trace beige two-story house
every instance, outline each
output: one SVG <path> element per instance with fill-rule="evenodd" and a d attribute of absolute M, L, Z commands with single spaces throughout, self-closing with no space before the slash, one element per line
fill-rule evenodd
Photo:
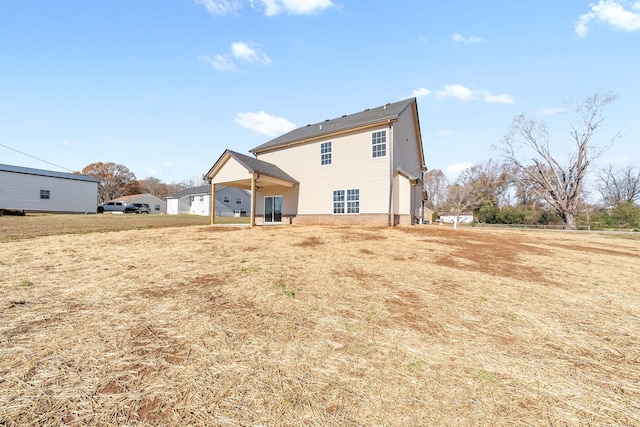
<path fill-rule="evenodd" d="M 416 98 L 405 100 L 297 128 L 250 150 L 254 157 L 226 150 L 204 177 L 211 184 L 213 193 L 217 185 L 232 186 L 249 190 L 251 197 L 250 217 L 251 224 L 360 224 L 384 225 L 413 224 L 423 222 L 425 193 L 423 192 L 422 175 L 426 171 Z"/>

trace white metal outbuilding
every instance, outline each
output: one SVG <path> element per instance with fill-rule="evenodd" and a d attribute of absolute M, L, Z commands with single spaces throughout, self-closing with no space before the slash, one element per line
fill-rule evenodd
<path fill-rule="evenodd" d="M 89 176 L 0 164 L 0 208 L 42 212 L 96 213 L 97 204 L 98 180 Z"/>

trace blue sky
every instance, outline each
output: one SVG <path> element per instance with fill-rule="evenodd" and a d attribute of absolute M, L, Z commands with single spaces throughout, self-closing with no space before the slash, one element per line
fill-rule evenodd
<path fill-rule="evenodd" d="M 608 0 L 518 1 L 434 0 L 390 2 L 375 0 L 141 0 L 78 1 L 2 0 L 0 7 L 0 163 L 55 170 L 79 170 L 93 162 L 114 162 L 127 166 L 139 179 L 154 176 L 169 184 L 204 174 L 227 147 L 243 153 L 294 127 L 348 114 L 416 95 L 428 168 L 441 169 L 451 177 L 463 166 L 499 156 L 492 148 L 508 130 L 513 117 L 521 113 L 549 122 L 559 154 L 567 147 L 566 115 L 558 114 L 571 103 L 597 92 L 618 94 L 619 99 L 605 111 L 606 123 L 597 137 L 605 144 L 617 130 L 623 135 L 600 159 L 600 164 L 623 164 L 640 159 L 640 1 Z"/>

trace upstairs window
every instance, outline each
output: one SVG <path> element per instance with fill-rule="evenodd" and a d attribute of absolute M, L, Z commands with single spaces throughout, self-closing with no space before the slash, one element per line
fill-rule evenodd
<path fill-rule="evenodd" d="M 230 201 L 230 200 L 229 196 L 223 196 L 223 203 L 229 203 Z"/>
<path fill-rule="evenodd" d="M 50 190 L 40 190 L 40 199 L 50 199 Z"/>
<path fill-rule="evenodd" d="M 237 205 L 241 205 L 242 203 L 242 199 L 239 197 L 236 198 L 236 203 Z"/>
<path fill-rule="evenodd" d="M 321 165 L 330 165 L 332 162 L 332 144 L 329 140 L 329 142 L 321 143 Z"/>
<path fill-rule="evenodd" d="M 372 132 L 372 158 L 381 157 L 386 157 L 386 130 L 384 131 Z"/>

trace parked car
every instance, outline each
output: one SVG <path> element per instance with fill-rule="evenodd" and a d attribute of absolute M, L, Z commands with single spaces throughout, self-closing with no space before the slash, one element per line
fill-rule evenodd
<path fill-rule="evenodd" d="M 123 202 L 105 202 L 97 206 L 97 213 L 112 212 L 122 212 L 125 210 L 126 204 Z"/>
<path fill-rule="evenodd" d="M 149 204 L 143 203 L 134 203 L 130 204 L 124 208 L 124 213 L 131 213 L 144 214 L 142 213 L 150 214 L 151 209 L 150 208 Z"/>

